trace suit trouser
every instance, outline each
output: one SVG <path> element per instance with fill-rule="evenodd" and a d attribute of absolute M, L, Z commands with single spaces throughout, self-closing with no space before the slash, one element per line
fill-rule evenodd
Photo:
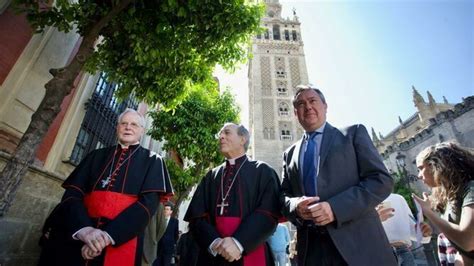
<path fill-rule="evenodd" d="M 308 231 L 308 248 L 306 253 L 305 266 L 342 266 L 347 264 L 335 246 L 329 234 L 326 230 L 317 230 L 310 228 Z"/>

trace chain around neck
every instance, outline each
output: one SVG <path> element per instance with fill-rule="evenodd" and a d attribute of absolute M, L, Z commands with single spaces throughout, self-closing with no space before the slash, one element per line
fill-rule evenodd
<path fill-rule="evenodd" d="M 224 190 L 223 181 L 225 172 L 223 170 L 223 174 L 221 180 L 221 202 L 224 202 L 227 198 L 229 195 L 231 188 L 232 188 L 237 176 L 241 169 L 243 165 L 247 162 L 248 158 L 247 156 L 240 166 L 232 178 L 232 181 L 225 195 L 224 194 Z"/>

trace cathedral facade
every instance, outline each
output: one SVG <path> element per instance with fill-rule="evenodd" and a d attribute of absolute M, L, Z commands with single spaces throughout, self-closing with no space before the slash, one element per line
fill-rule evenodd
<path fill-rule="evenodd" d="M 429 146 L 438 143 L 446 141 L 453 141 L 458 143 L 462 146 L 474 148 L 474 96 L 465 97 L 462 102 L 455 104 L 450 104 L 444 96 L 441 103 L 436 101 L 428 90 L 427 95 L 428 100 L 427 102 L 413 86 L 413 101 L 417 112 L 404 121 L 399 116 L 399 125 L 384 137 L 380 134 L 376 134 L 372 127 L 372 139 L 379 152 L 382 156 L 385 164 L 389 171 L 400 178 L 405 178 L 412 188 L 419 191 L 425 191 L 429 189 L 416 177 L 418 172 L 415 163 L 416 156 L 420 151 Z"/>
<path fill-rule="evenodd" d="M 295 87 L 300 84 L 307 84 L 308 80 L 303 43 L 301 37 L 300 23 L 294 10 L 292 18 L 283 18 L 281 14 L 282 6 L 277 0 L 267 0 L 265 15 L 261 23 L 264 31 L 254 38 L 251 49 L 254 57 L 250 60 L 248 73 L 249 83 L 249 126 L 252 134 L 249 152 L 252 158 L 264 161 L 268 163 L 279 172 L 281 172 L 282 158 L 283 151 L 304 134 L 293 113 L 292 99 Z"/>

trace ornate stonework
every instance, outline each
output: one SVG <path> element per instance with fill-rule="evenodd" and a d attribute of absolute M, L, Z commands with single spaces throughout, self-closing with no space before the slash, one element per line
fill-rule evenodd
<path fill-rule="evenodd" d="M 296 87 L 296 85 L 301 84 L 300 70 L 299 66 L 299 62 L 298 58 L 290 58 L 290 66 L 291 82 L 294 86 L 292 87 Z"/>

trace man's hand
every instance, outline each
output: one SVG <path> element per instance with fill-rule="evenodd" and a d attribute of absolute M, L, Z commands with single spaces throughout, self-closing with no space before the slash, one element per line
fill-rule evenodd
<path fill-rule="evenodd" d="M 319 202 L 314 204 L 307 207 L 309 211 L 312 218 L 312 220 L 316 225 L 323 226 L 328 224 L 334 221 L 335 220 L 334 215 L 332 211 L 332 209 L 328 202 Z"/>
<path fill-rule="evenodd" d="M 309 208 L 308 210 L 308 206 L 319 201 L 319 197 L 307 197 L 303 196 L 305 197 L 301 197 L 301 199 L 298 203 L 296 208 L 296 212 L 298 216 L 305 220 L 313 220 L 313 217 Z"/>
<path fill-rule="evenodd" d="M 226 237 L 222 239 L 222 241 L 217 246 L 215 250 L 228 261 L 231 262 L 238 260 L 241 258 L 241 254 L 240 250 L 237 245 L 231 237 Z"/>
<path fill-rule="evenodd" d="M 76 236 L 79 240 L 83 241 L 94 253 L 99 253 L 107 246 L 111 244 L 111 241 L 107 234 L 103 231 L 102 230 L 91 227 L 85 227 L 78 232 Z"/>
<path fill-rule="evenodd" d="M 88 245 L 84 244 L 82 248 L 81 247 L 81 252 L 82 256 L 85 260 L 89 260 L 93 259 L 101 254 L 101 252 L 94 252 L 94 251 L 90 249 Z"/>
<path fill-rule="evenodd" d="M 383 204 L 379 204 L 376 208 L 377 211 L 380 219 L 383 222 L 394 216 L 394 213 L 395 209 L 393 208 L 387 208 L 383 207 Z"/>

